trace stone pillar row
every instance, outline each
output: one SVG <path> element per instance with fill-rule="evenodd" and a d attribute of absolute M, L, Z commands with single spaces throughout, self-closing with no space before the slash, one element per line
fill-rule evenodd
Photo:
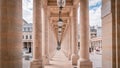
<path fill-rule="evenodd" d="M 0 37 L 1 35 L 0 42 L 0 61 L 1 59 L 0 66 L 2 68 L 22 68 L 22 33 L 22 0 L 10 0 L 12 1 L 4 0 L 0 0 L 0 9 L 1 7 L 0 14 L 1 15 L 0 18 Z M 80 0 L 80 22 L 81 20 L 80 27 L 80 57 L 78 62 L 78 66 L 81 68 L 92 68 L 92 64 L 90 60 L 89 59 L 89 15 L 88 0 Z M 33 8 L 33 43 L 33 60 L 32 60 L 30 68 L 43 68 L 42 51 L 42 21 L 41 16 L 42 16 L 41 12 L 42 2 L 41 0 L 34 0 L 33 3 L 34 7 Z M 72 53 L 73 53 L 72 60 L 72 64 L 75 65 L 77 64 L 78 57 L 77 50 L 78 52 L 77 44 L 78 46 L 77 37 L 77 9 L 75 8 L 73 8 L 73 13 L 72 30 L 72 38 L 71 38 L 73 42 L 72 45 L 73 46 Z M 54 40 L 49 40 L 50 46 L 49 44 L 49 49 L 48 49 L 50 54 L 53 54 L 53 51 L 54 53 L 57 46 L 57 42 L 54 35 L 52 31 L 50 33 L 49 39 L 54 38 Z M 46 49 L 45 51 L 45 55 L 49 54 L 46 52 L 48 52 Z M 47 31 L 45 35 L 46 37 L 47 35 Z M 47 43 L 44 45 L 47 46 Z M 46 28 L 45 28 L 46 30 L 48 29 Z M 45 38 L 46 40 L 47 38 L 47 37 Z M 47 40 L 46 41 L 48 42 Z"/>
<path fill-rule="evenodd" d="M 70 59 L 70 53 L 71 55 L 70 51 L 71 53 L 70 49 L 71 51 L 70 46 L 70 26 L 68 26 L 66 32 L 66 33 L 63 38 L 62 41 L 61 48 L 63 52 L 68 59 Z"/>
<path fill-rule="evenodd" d="M 49 26 L 49 32 L 48 30 L 49 36 L 49 42 L 48 40 L 49 44 L 49 50 L 48 48 L 49 59 L 52 59 L 54 56 L 56 52 L 57 45 L 57 41 L 55 36 L 54 31 L 53 31 L 51 26 Z"/>

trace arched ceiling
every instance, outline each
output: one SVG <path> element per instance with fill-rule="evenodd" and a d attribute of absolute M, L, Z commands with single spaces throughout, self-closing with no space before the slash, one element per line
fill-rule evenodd
<path fill-rule="evenodd" d="M 50 24 L 52 28 L 54 31 L 56 37 L 57 39 L 58 31 L 58 22 L 57 24 L 59 17 L 59 9 L 57 5 L 57 0 L 47 0 L 47 6 L 49 10 L 49 16 L 51 17 L 49 17 L 51 21 Z M 70 22 L 69 22 L 72 9 L 72 7 L 74 3 L 74 1 L 78 1 L 76 0 L 66 0 L 66 5 L 62 10 L 62 14 L 61 15 L 63 22 L 64 20 L 63 24 L 64 22 L 62 29 L 62 35 L 61 40 L 62 38 L 62 36 L 63 38 L 67 29 L 67 27 L 68 27 Z"/>

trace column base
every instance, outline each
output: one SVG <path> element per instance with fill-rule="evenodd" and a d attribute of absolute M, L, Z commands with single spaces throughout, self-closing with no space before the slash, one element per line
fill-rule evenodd
<path fill-rule="evenodd" d="M 48 65 L 49 64 L 49 60 L 48 56 L 43 56 L 43 63 L 44 65 Z"/>
<path fill-rule="evenodd" d="M 86 61 L 83 61 L 79 60 L 78 63 L 78 68 L 92 68 L 93 66 L 92 67 L 92 62 L 90 60 Z"/>
<path fill-rule="evenodd" d="M 72 57 L 72 65 L 77 65 L 78 59 L 79 59 L 79 55 L 73 54 Z"/>
<path fill-rule="evenodd" d="M 30 65 L 30 68 L 44 68 L 42 61 L 43 60 L 33 60 Z"/>

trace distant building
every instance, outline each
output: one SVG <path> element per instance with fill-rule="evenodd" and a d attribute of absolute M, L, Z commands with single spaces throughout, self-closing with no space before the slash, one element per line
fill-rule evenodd
<path fill-rule="evenodd" d="M 89 45 L 90 50 L 89 48 L 90 52 L 96 51 L 97 53 L 102 54 L 102 27 L 100 26 L 90 26 L 90 47 Z M 80 50 L 80 30 L 79 32 L 80 28 L 79 26 L 81 25 L 79 24 L 78 24 L 78 47 Z"/>
<path fill-rule="evenodd" d="M 91 26 L 90 28 L 91 40 L 90 38 L 91 43 L 90 48 L 90 52 L 93 52 L 94 51 L 100 54 L 102 54 L 102 27 L 98 26 Z"/>
<path fill-rule="evenodd" d="M 90 29 L 90 38 L 94 38 L 97 37 L 97 29 L 95 29 L 95 26 L 91 26 Z"/>
<path fill-rule="evenodd" d="M 96 51 L 101 51 L 102 47 L 102 30 L 101 32 L 102 28 L 103 27 L 97 26 L 90 26 L 90 40 L 91 44 L 90 45 L 91 51 L 98 50 Z M 32 23 L 27 23 L 24 19 L 23 21 L 23 41 L 22 39 L 23 43 L 23 48 L 24 52 L 29 53 L 33 52 L 32 51 L 33 40 L 32 37 Z M 81 28 L 79 27 L 78 28 L 78 47 L 80 47 L 80 34 L 79 33 L 80 33 L 79 29 Z M 79 26 L 79 24 L 77 25 Z"/>
<path fill-rule="evenodd" d="M 24 19 L 23 22 L 23 27 L 22 32 L 23 30 L 23 37 L 22 35 L 23 39 L 22 41 L 23 43 L 23 48 L 24 52 L 29 53 L 33 52 L 32 51 L 33 40 L 32 37 L 32 23 L 27 23 Z"/>

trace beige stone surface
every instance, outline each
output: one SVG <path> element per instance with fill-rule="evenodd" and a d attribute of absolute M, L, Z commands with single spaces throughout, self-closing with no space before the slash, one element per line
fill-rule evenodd
<path fill-rule="evenodd" d="M 44 19 L 43 25 L 44 23 L 43 28 L 43 33 L 42 37 L 45 38 L 41 41 L 43 41 L 42 48 L 43 46 L 43 54 L 44 52 L 43 57 L 43 63 L 45 64 L 49 64 L 49 59 L 48 48 L 49 42 L 48 44 L 49 37 L 48 37 L 49 23 L 49 18 L 48 20 L 49 17 L 47 11 L 48 13 L 47 9 L 48 11 L 47 6 L 47 5 L 46 3 L 43 7 L 43 21 Z"/>
<path fill-rule="evenodd" d="M 77 25 L 76 27 L 77 19 L 77 11 L 75 7 L 75 6 L 79 4 L 76 2 L 80 1 L 80 15 L 81 13 L 80 19 L 81 23 L 80 24 L 80 55 L 78 63 L 78 68 L 92 68 L 92 63 L 89 59 L 89 32 L 89 16 L 88 1 L 90 0 L 66 0 L 66 6 L 62 11 L 62 15 L 61 15 L 64 22 L 63 26 L 62 39 L 62 48 L 63 53 L 60 51 L 56 53 L 57 41 L 58 26 L 57 25 L 59 8 L 57 7 L 56 0 L 34 0 L 33 15 L 34 20 L 33 21 L 33 49 L 33 60 L 31 63 L 31 68 L 41 68 L 43 67 L 42 63 L 44 59 L 46 64 L 49 61 L 45 59 L 51 59 L 50 63 L 52 63 L 44 68 L 72 68 L 72 64 L 77 64 L 78 57 L 77 52 Z M 0 68 L 22 68 L 22 0 L 0 0 Z M 102 59 L 102 68 L 120 68 L 120 42 L 119 43 L 120 37 L 120 11 L 120 7 L 119 9 L 120 4 L 120 0 L 102 0 L 102 27 L 103 25 L 102 32 L 103 30 L 102 37 L 102 46 L 103 50 Z M 47 12 L 47 10 L 44 10 L 45 14 L 44 15 L 44 22 L 42 22 L 42 18 L 41 9 L 45 9 L 45 4 L 49 7 L 49 11 L 50 17 L 46 16 Z M 71 58 L 71 54 L 73 54 L 72 61 L 72 63 L 67 60 Z M 93 41 L 96 40 L 100 40 L 98 39 L 93 39 Z M 42 27 L 44 27 L 44 29 L 42 32 Z M 49 23 L 47 18 L 47 17 L 49 18 Z M 69 25 L 73 25 L 71 26 L 69 28 Z M 41 43 L 44 42 L 44 44 Z M 44 48 L 41 47 L 44 46 Z M 41 54 L 44 53 L 44 55 Z M 70 19 L 71 21 L 68 20 Z"/>
<path fill-rule="evenodd" d="M 78 67 L 81 68 L 92 68 L 92 63 L 89 58 L 89 45 L 90 41 L 89 36 L 89 2 L 88 4 L 89 0 L 80 0 L 80 55 L 79 53 L 80 57 L 80 58 L 78 62 Z"/>
<path fill-rule="evenodd" d="M 57 46 L 57 41 L 55 36 L 54 31 L 53 31 L 51 26 L 49 26 L 49 30 L 48 31 L 49 35 L 48 38 L 49 36 L 48 44 L 49 42 L 48 49 L 49 59 L 50 59 L 54 56 Z"/>
<path fill-rule="evenodd" d="M 77 17 L 78 13 L 77 15 L 78 7 L 77 6 L 73 6 L 73 14 L 72 12 L 73 17 L 72 18 L 73 20 L 71 24 L 72 24 L 72 28 L 73 38 L 72 37 L 73 41 L 74 44 L 72 46 L 73 50 L 72 57 L 72 63 L 73 65 L 77 65 L 77 62 L 79 58 L 78 51 L 78 30 L 77 32 L 78 26 L 77 28 L 78 24 L 78 20 L 77 22 L 78 18 Z"/>
<path fill-rule="evenodd" d="M 22 45 L 21 47 L 22 43 L 22 36 L 21 38 L 22 34 L 22 1 L 20 0 L 11 0 L 10 2 L 7 0 L 0 0 L 1 4 L 0 2 L 0 68 L 22 68 Z"/>
<path fill-rule="evenodd" d="M 61 49 L 64 53 L 67 58 L 69 54 L 69 42 L 70 44 L 69 39 L 69 33 L 68 35 L 69 31 L 69 28 L 68 28 L 66 33 L 68 34 L 65 34 L 61 44 Z"/>
<path fill-rule="evenodd" d="M 33 59 L 31 63 L 30 68 L 43 68 L 43 64 L 42 60 L 43 62 L 42 55 L 42 38 L 43 40 L 42 35 L 42 18 L 41 14 L 42 16 L 41 11 L 41 4 L 42 4 L 41 0 L 34 0 L 33 3 Z"/>
<path fill-rule="evenodd" d="M 120 48 L 119 50 L 120 46 L 119 48 L 120 44 L 119 41 L 120 37 L 119 34 L 120 36 L 119 28 L 120 30 L 119 24 L 120 26 L 120 19 L 119 21 L 120 15 L 119 10 L 120 12 L 120 10 L 118 6 L 120 5 L 120 1 L 114 0 L 108 0 L 104 1 L 105 0 L 101 1 L 103 2 L 102 7 L 102 27 L 103 25 L 102 29 L 103 33 L 102 34 L 102 39 L 103 43 L 102 44 L 103 48 L 103 52 L 102 59 L 103 60 L 102 63 L 102 67 L 105 68 L 120 68 L 120 58 L 119 60 L 120 54 L 119 52 Z"/>
<path fill-rule="evenodd" d="M 55 55 L 50 61 L 50 65 L 46 65 L 45 68 L 73 68 L 71 63 L 68 59 L 67 57 L 66 59 L 66 57 L 62 51 L 57 51 Z"/>

